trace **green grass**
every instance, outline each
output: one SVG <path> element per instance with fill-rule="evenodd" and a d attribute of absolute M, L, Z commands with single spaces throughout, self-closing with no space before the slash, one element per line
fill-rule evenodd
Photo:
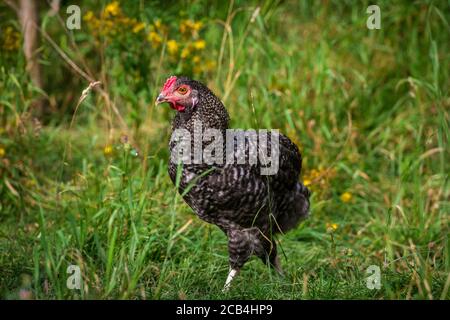
<path fill-rule="evenodd" d="M 148 83 L 138 91 L 127 76 L 135 71 L 133 66 L 120 66 L 124 56 L 120 51 L 97 68 L 107 96 L 118 108 L 120 119 L 104 95 L 93 92 L 80 106 L 72 126 L 66 112 L 55 112 L 43 127 L 23 117 L 36 93 L 23 71 L 23 56 L 16 57 L 14 67 L 1 60 L 0 73 L 0 110 L 2 129 L 0 144 L 5 150 L 0 169 L 0 298 L 19 298 L 20 291 L 29 292 L 35 299 L 227 299 L 450 299 L 450 265 L 448 164 L 450 39 L 448 1 L 378 2 L 382 15 L 382 29 L 368 31 L 366 24 L 368 2 L 333 1 L 323 2 L 262 2 L 258 18 L 250 22 L 256 6 L 252 4 L 212 5 L 205 35 L 210 58 L 218 62 L 214 72 L 201 78 L 224 100 L 235 128 L 278 128 L 298 143 L 304 156 L 303 177 L 312 181 L 312 216 L 296 229 L 279 238 L 285 275 L 282 279 L 255 258 L 246 265 L 227 294 L 221 292 L 228 270 L 227 237 L 217 228 L 198 219 L 176 192 L 167 174 L 170 119 L 174 111 L 162 106 L 154 107 L 153 102 L 164 79 L 175 71 L 160 64 Z M 77 86 L 61 85 L 48 94 L 73 107 L 87 84 L 75 74 Z M 83 277 L 83 290 L 67 290 L 67 267 L 72 264 L 80 266 Z M 378 291 L 366 288 L 366 270 L 371 264 L 381 267 L 382 285 Z M 44 43 L 43 62 L 59 64 L 64 70 L 68 68 L 48 43 Z M 92 65 L 99 62 L 85 46 L 87 39 L 80 35 L 76 39 Z M 201 1 L 194 6 L 179 3 L 190 14 L 202 13 Z M 72 47 L 62 40 L 61 46 L 79 64 Z M 57 71 L 46 66 L 45 72 L 60 80 Z M 214 19 L 220 19 L 231 27 L 224 38 L 224 27 Z M 112 144 L 113 154 L 104 156 L 103 147 Z M 351 192 L 352 200 L 343 203 L 341 194 Z M 164 51 L 151 61 L 169 59 Z M 337 230 L 327 230 L 327 223 L 337 223 Z M 126 133 L 130 142 L 119 138 Z"/>

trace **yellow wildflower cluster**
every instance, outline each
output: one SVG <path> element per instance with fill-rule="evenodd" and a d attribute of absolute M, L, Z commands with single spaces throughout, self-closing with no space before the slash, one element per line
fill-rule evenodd
<path fill-rule="evenodd" d="M 87 11 L 83 18 L 83 19 L 88 25 L 92 32 L 96 35 L 111 37 L 120 34 L 125 30 L 129 29 L 133 33 L 137 34 L 141 32 L 145 29 L 145 24 L 134 18 L 127 17 L 123 12 L 118 1 L 114 1 L 105 6 L 98 18 L 93 11 Z"/>
<path fill-rule="evenodd" d="M 189 37 L 190 36 L 196 38 L 198 37 L 198 32 L 202 29 L 203 25 L 203 23 L 199 21 L 194 21 L 190 19 L 186 20 L 181 21 L 179 29 L 180 33 L 185 37 Z"/>
<path fill-rule="evenodd" d="M 206 48 L 206 41 L 200 38 L 199 34 L 204 24 L 200 21 L 195 21 L 188 19 L 180 22 L 179 29 L 179 34 L 182 38 L 178 41 L 174 39 L 169 39 L 167 42 L 167 51 L 170 57 L 174 61 L 179 61 L 180 58 L 184 66 L 188 65 L 194 74 L 199 74 L 205 72 L 212 71 L 215 67 L 215 62 L 205 58 L 204 52 Z"/>
<path fill-rule="evenodd" d="M 122 14 L 119 2 L 117 1 L 113 1 L 112 3 L 108 4 L 105 8 L 103 12 L 104 16 L 108 17 L 113 16 L 117 16 L 121 14 Z"/>
<path fill-rule="evenodd" d="M 106 5 L 98 16 L 91 11 L 87 11 L 83 18 L 94 36 L 105 36 L 111 38 L 122 36 L 126 36 L 127 32 L 142 37 L 142 39 L 150 44 L 153 49 L 160 49 L 165 48 L 168 56 L 168 63 L 178 66 L 182 66 L 183 72 L 191 72 L 197 74 L 213 71 L 216 65 L 214 61 L 206 59 L 206 41 L 200 38 L 200 32 L 203 27 L 203 22 L 189 19 L 183 20 L 178 25 L 175 30 L 168 25 L 163 24 L 162 20 L 156 19 L 151 23 L 147 23 L 131 18 L 127 17 L 122 9 L 119 1 L 112 1 Z"/>
<path fill-rule="evenodd" d="M 330 190 L 330 180 L 334 178 L 336 174 L 335 170 L 331 168 L 325 168 L 319 167 L 318 169 L 314 169 L 307 171 L 303 173 L 303 184 L 312 190 L 316 196 L 320 199 L 324 198 L 326 193 Z"/>
<path fill-rule="evenodd" d="M 147 37 L 148 41 L 152 44 L 153 48 L 154 46 L 155 48 L 160 46 L 163 40 L 161 36 L 156 32 L 154 31 L 150 31 Z"/>
<path fill-rule="evenodd" d="M 211 60 L 206 60 L 206 62 L 201 64 L 198 64 L 194 65 L 193 69 L 193 73 L 196 74 L 200 74 L 204 72 L 210 72 L 214 70 L 216 66 L 216 65 L 215 61 Z M 194 62 L 195 57 L 195 55 L 193 60 Z"/>
<path fill-rule="evenodd" d="M 0 146 L 0 158 L 4 157 L 6 153 L 5 149 L 4 148 Z"/>
<path fill-rule="evenodd" d="M 157 19 L 152 23 L 154 24 L 150 24 L 148 29 L 150 30 L 148 34 L 147 35 L 147 40 L 149 41 L 153 48 L 158 48 L 162 45 L 164 40 L 168 37 L 168 32 L 169 32 L 168 28 L 164 25 L 162 24 L 161 20 Z M 177 47 L 176 49 L 173 43 L 172 44 L 172 50 L 177 50 Z"/>
<path fill-rule="evenodd" d="M 313 169 L 305 173 L 303 177 L 303 182 L 305 186 L 322 185 L 327 178 L 333 177 L 335 173 L 336 172 L 332 169 L 328 169 L 330 170 L 320 168 L 318 169 Z"/>
<path fill-rule="evenodd" d="M 323 194 L 329 190 L 330 180 L 336 176 L 336 171 L 333 169 L 324 169 L 319 167 L 318 169 L 313 169 L 304 173 L 303 176 L 303 184 L 309 188 L 314 191 L 314 192 L 319 198 L 323 198 Z M 353 197 L 352 192 L 346 191 L 340 195 L 340 200 L 344 203 L 348 203 L 352 201 Z"/>
<path fill-rule="evenodd" d="M 15 51 L 19 49 L 20 47 L 20 33 L 16 31 L 10 26 L 7 26 L 3 32 L 0 32 L 0 34 L 2 37 L 2 49 L 6 50 L 7 51 Z"/>
<path fill-rule="evenodd" d="M 200 61 L 198 53 L 206 48 L 206 42 L 202 39 L 199 38 L 199 32 L 203 26 L 202 22 L 198 21 L 197 22 L 189 19 L 181 21 L 179 29 L 183 46 L 179 45 L 175 40 L 169 40 L 167 44 L 169 54 L 174 57 L 178 57 L 178 48 L 182 47 L 179 57 L 182 59 L 186 59 L 192 55 L 198 61 Z M 175 47 L 177 50 L 174 50 Z"/>

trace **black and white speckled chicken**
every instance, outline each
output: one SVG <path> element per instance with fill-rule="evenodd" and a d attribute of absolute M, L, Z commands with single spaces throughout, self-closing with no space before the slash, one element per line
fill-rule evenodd
<path fill-rule="evenodd" d="M 203 83 L 184 77 L 171 76 L 165 83 L 157 99 L 157 104 L 167 102 L 177 113 L 172 124 L 173 131 L 170 144 L 171 158 L 169 165 L 169 174 L 175 185 L 179 171 L 178 185 L 180 193 L 186 202 L 200 218 L 207 222 L 217 225 L 228 236 L 228 244 L 230 271 L 226 280 L 224 290 L 228 289 L 231 281 L 252 255 L 258 256 L 264 263 L 268 263 L 281 273 L 281 268 L 277 255 L 277 248 L 274 239 L 275 234 L 285 232 L 297 226 L 300 221 L 309 215 L 309 191 L 299 180 L 302 159 L 298 147 L 285 136 L 279 133 L 278 156 L 278 171 L 274 174 L 261 175 L 261 167 L 268 164 L 258 159 L 257 163 L 248 163 L 251 143 L 244 144 L 244 150 L 237 150 L 239 144 L 235 141 L 232 149 L 235 153 L 242 152 L 247 155 L 243 164 L 225 161 L 228 152 L 226 148 L 227 132 L 229 128 L 229 116 L 222 102 Z M 207 129 L 215 129 L 222 137 L 209 138 L 197 151 L 203 152 L 214 139 L 223 148 L 223 162 L 209 164 L 205 161 L 196 161 L 190 156 L 192 161 L 182 161 L 182 165 L 173 154 L 180 152 L 175 147 L 178 140 L 174 138 L 175 132 L 196 137 L 195 127 L 200 123 L 202 134 Z M 191 149 L 195 150 L 195 143 L 191 140 Z M 267 141 L 274 139 L 267 134 Z M 244 136 L 247 142 L 249 136 Z"/>

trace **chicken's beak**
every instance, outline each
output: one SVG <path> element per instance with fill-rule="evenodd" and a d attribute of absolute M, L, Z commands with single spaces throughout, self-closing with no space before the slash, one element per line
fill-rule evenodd
<path fill-rule="evenodd" d="M 157 105 L 159 104 L 167 101 L 165 96 L 163 94 L 159 94 L 155 102 L 156 106 Z"/>

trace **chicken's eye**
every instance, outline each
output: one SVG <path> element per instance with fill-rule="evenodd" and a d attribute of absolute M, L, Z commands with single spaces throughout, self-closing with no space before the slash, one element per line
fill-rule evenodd
<path fill-rule="evenodd" d="M 186 87 L 179 87 L 177 90 L 179 93 L 183 95 L 187 93 L 187 91 L 188 91 Z"/>

